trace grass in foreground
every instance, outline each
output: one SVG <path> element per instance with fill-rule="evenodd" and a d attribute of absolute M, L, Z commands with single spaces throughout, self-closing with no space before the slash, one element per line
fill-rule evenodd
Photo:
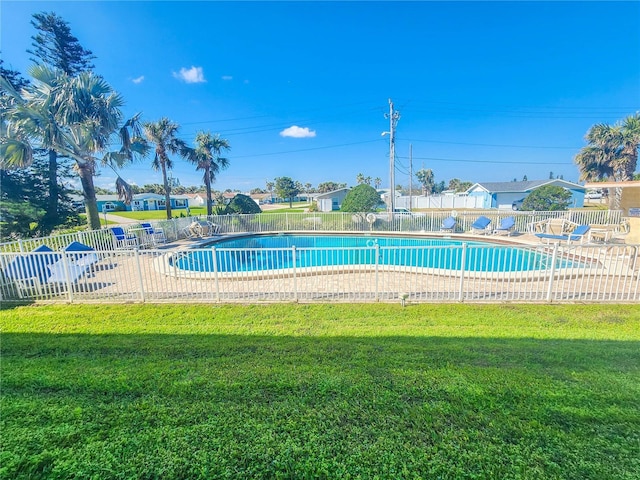
<path fill-rule="evenodd" d="M 386 305 L 327 305 L 198 306 L 194 305 L 64 306 L 19 307 L 2 311 L 2 341 L 0 477 L 5 478 L 594 478 L 640 478 L 640 306 L 509 306 L 424 305 L 405 307 Z"/>

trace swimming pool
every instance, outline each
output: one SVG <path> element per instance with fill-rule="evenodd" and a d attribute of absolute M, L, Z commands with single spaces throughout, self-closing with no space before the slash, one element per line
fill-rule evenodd
<path fill-rule="evenodd" d="M 258 235 L 222 240 L 205 249 L 183 252 L 169 260 L 169 265 L 182 271 L 231 273 L 238 272 L 258 272 L 345 266 L 382 267 L 402 267 L 445 270 L 462 270 L 476 272 L 521 272 L 547 270 L 551 265 L 551 257 L 545 253 L 535 249 L 482 242 L 465 242 L 458 240 L 439 238 L 413 238 L 389 236 L 351 235 L 300 235 L 278 234 L 274 235 Z M 568 267 L 570 262 L 561 259 L 556 262 L 556 267 Z"/>

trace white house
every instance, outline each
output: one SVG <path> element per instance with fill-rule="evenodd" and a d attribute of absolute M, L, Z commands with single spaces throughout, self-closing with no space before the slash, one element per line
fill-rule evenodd
<path fill-rule="evenodd" d="M 340 210 L 342 203 L 350 189 L 348 188 L 343 188 L 336 190 L 320 194 L 317 195 L 316 200 L 319 212 L 329 212 L 337 210 Z"/>
<path fill-rule="evenodd" d="M 487 182 L 477 183 L 471 186 L 466 192 L 469 197 L 480 197 L 482 205 L 478 208 L 483 208 L 512 209 L 521 204 L 524 199 L 533 191 L 541 187 L 549 185 L 559 186 L 568 190 L 572 193 L 572 198 L 569 205 L 571 207 L 583 207 L 585 190 L 584 186 L 563 180 L 557 179 L 548 179 L 546 180 L 541 180 L 514 182 Z"/>
<path fill-rule="evenodd" d="M 206 206 L 206 194 L 202 193 L 191 193 L 182 195 L 188 199 L 188 204 L 189 208 Z"/>

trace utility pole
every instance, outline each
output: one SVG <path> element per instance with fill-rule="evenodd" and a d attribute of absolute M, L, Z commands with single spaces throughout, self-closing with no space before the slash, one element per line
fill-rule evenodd
<path fill-rule="evenodd" d="M 412 144 L 410 144 L 410 156 L 409 161 L 410 159 L 409 172 L 409 210 L 412 211 L 412 175 L 413 177 L 412 168 Z"/>
<path fill-rule="evenodd" d="M 390 215 L 390 219 L 393 219 L 393 214 L 395 210 L 395 129 L 401 113 L 394 111 L 393 101 L 389 98 L 389 103 L 390 109 L 388 114 L 385 114 L 385 118 L 388 118 L 390 122 L 390 128 L 389 132 L 383 132 L 382 135 L 389 134 L 390 138 L 390 155 L 389 153 L 390 161 L 390 200 L 388 206 Z"/>

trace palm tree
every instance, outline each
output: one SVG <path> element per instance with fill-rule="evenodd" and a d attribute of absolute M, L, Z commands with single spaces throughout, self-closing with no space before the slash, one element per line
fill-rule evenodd
<path fill-rule="evenodd" d="M 149 142 L 155 145 L 155 153 L 152 165 L 153 170 L 162 170 L 166 209 L 166 213 L 167 219 L 172 219 L 170 197 L 171 190 L 167 176 L 167 171 L 173 167 L 173 163 L 168 154 L 177 154 L 186 159 L 190 159 L 193 154 L 193 149 L 190 149 L 185 142 L 177 137 L 179 126 L 177 123 L 171 122 L 168 118 L 164 117 L 156 122 L 148 122 L 143 125 L 144 135 Z"/>
<path fill-rule="evenodd" d="M 638 151 L 640 144 L 640 113 L 636 113 L 635 115 L 628 116 L 624 121 L 621 128 L 622 138 L 622 146 L 620 154 L 622 158 L 622 166 L 624 169 L 624 180 L 632 180 L 638 163 Z"/>
<path fill-rule="evenodd" d="M 624 122 L 612 126 L 605 124 L 594 125 L 587 133 L 586 138 L 588 145 L 582 148 L 574 159 L 581 173 L 580 180 L 595 181 L 610 178 L 617 182 L 631 180 L 637 166 L 638 154 L 638 148 L 640 144 L 640 114 L 637 113 L 626 118 Z M 616 189 L 615 195 L 611 196 L 613 203 L 612 207 L 617 209 L 621 195 L 621 189 Z"/>
<path fill-rule="evenodd" d="M 73 77 L 45 66 L 35 65 L 29 72 L 34 81 L 31 86 L 20 94 L 11 88 L 3 78 L 1 86 L 12 101 L 3 101 L 2 155 L 0 167 L 24 167 L 32 162 L 30 139 L 35 139 L 42 148 L 53 149 L 59 154 L 72 158 L 81 181 L 89 226 L 94 229 L 101 228 L 93 178 L 99 165 L 108 166 L 114 170 L 146 153 L 147 145 L 140 136 L 138 115 L 124 122 L 120 108 L 125 102 L 101 77 L 87 71 Z M 118 176 L 115 184 L 119 195 L 126 203 L 132 199 L 129 185 Z M 118 136 L 121 149 L 115 151 L 107 150 Z"/>
<path fill-rule="evenodd" d="M 266 184 L 267 191 L 270 193 L 270 198 L 272 202 L 273 200 L 273 189 L 275 185 L 273 181 L 267 181 Z"/>
<path fill-rule="evenodd" d="M 204 171 L 203 180 L 205 184 L 207 203 L 207 215 L 212 215 L 212 207 L 211 184 L 215 181 L 217 173 L 222 169 L 227 168 L 229 163 L 228 159 L 220 156 L 223 150 L 229 150 L 230 146 L 228 141 L 220 137 L 219 134 L 212 135 L 208 132 L 201 131 L 196 134 L 196 142 L 197 146 L 192 160 L 196 165 L 196 169 Z"/>
<path fill-rule="evenodd" d="M 421 183 L 422 187 L 422 191 L 423 195 L 427 195 L 433 193 L 435 186 L 433 170 L 429 169 L 422 169 L 415 173 L 417 178 L 420 183 Z"/>
<path fill-rule="evenodd" d="M 607 178 L 612 178 L 616 181 L 626 181 L 631 179 L 637 166 L 638 154 L 638 148 L 640 144 L 640 112 L 626 118 L 624 122 L 612 126 L 605 124 L 597 124 L 590 129 L 585 137 L 588 143 L 575 157 L 575 161 L 581 171 L 581 180 L 595 181 Z"/>

